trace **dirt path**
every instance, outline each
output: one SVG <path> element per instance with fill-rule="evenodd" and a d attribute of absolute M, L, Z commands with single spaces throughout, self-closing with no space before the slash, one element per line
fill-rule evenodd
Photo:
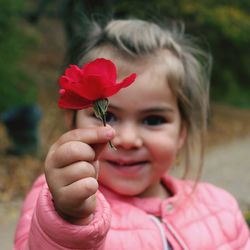
<path fill-rule="evenodd" d="M 3 250 L 12 250 L 12 247 L 14 239 L 14 235 L 16 224 L 17 223 L 22 202 L 19 200 L 17 201 L 13 201 L 4 203 L 0 203 L 0 249 Z"/>
<path fill-rule="evenodd" d="M 250 136 L 240 139 L 235 140 L 230 143 L 221 145 L 213 148 L 206 154 L 204 170 L 203 179 L 204 180 L 217 185 L 225 189 L 234 195 L 238 201 L 242 210 L 246 210 L 250 208 L 250 196 L 249 192 L 250 186 Z"/>

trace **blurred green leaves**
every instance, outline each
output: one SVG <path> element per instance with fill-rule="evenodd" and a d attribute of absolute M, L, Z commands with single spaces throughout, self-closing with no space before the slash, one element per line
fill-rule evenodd
<path fill-rule="evenodd" d="M 226 102 L 230 104 L 247 107 L 250 107 L 250 45 L 250 1 L 246 0 L 237 1 L 231 0 L 204 0 L 200 1 L 188 0 L 155 0 L 153 3 L 149 0 L 136 0 L 132 2 L 124 1 L 119 1 L 115 8 L 116 13 L 124 15 L 125 12 L 129 16 L 161 21 L 167 21 L 170 19 L 185 21 L 187 33 L 200 37 L 204 45 L 209 48 L 214 58 L 214 62 L 211 85 L 211 91 L 212 99 L 219 102 Z"/>
<path fill-rule="evenodd" d="M 192 33 L 205 37 L 210 46 L 211 52 L 214 58 L 214 68 L 212 76 L 211 90 L 212 98 L 214 101 L 225 102 L 235 105 L 245 107 L 250 107 L 250 87 L 249 83 L 250 79 L 250 73 L 249 69 L 250 59 L 250 51 L 249 47 L 250 41 L 250 6 L 243 2 L 241 6 L 239 1 L 236 6 L 232 1 L 205 1 L 194 4 L 189 1 L 183 0 L 182 9 L 185 17 L 191 25 L 189 27 Z"/>
<path fill-rule="evenodd" d="M 131 17 L 147 19 L 164 23 L 170 20 L 183 20 L 186 25 L 187 33 L 199 38 L 204 47 L 209 49 L 214 58 L 214 62 L 211 83 L 211 94 L 212 100 L 218 101 L 240 106 L 250 107 L 250 32 L 250 0 L 244 0 L 239 1 L 231 0 L 205 0 L 199 1 L 187 0 L 148 0 L 118 1 L 114 1 L 113 12 L 116 18 Z M 22 26 L 22 19 L 20 16 L 24 9 L 24 3 L 35 9 L 36 7 L 33 1 L 13 0 L 0 0 L 0 92 L 3 93 L 0 102 L 0 111 L 10 105 L 18 105 L 23 102 L 34 102 L 36 89 L 30 78 L 22 69 L 23 57 L 25 59 L 30 38 L 25 32 Z M 53 5 L 53 8 L 60 8 L 57 1 L 52 1 L 49 6 Z"/>
<path fill-rule="evenodd" d="M 0 112 L 6 109 L 27 104 L 33 104 L 36 100 L 36 88 L 31 78 L 23 69 L 22 65 L 24 57 L 27 55 L 28 45 L 32 40 L 22 27 L 22 21 L 20 15 L 24 8 L 22 0 L 0 0 L 0 91 L 1 95 L 0 102 Z"/>

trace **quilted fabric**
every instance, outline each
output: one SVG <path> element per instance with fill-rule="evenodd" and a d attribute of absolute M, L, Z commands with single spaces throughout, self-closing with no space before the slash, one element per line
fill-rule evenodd
<path fill-rule="evenodd" d="M 250 250 L 249 231 L 235 200 L 230 194 L 209 184 L 203 183 L 199 184 L 194 188 L 193 182 L 177 180 L 171 177 L 164 178 L 163 183 L 174 195 L 164 201 L 158 198 L 141 198 L 120 196 L 101 186 L 97 194 L 97 207 L 92 223 L 87 226 L 78 226 L 70 224 L 57 215 L 53 205 L 51 195 L 45 182 L 45 177 L 41 176 L 34 185 L 24 204 L 20 220 L 16 231 L 15 250 L 27 249 L 34 250 L 78 249 L 132 250 L 130 249 L 143 250 L 163 249 L 163 241 L 168 241 L 174 250 L 188 249 L 193 250 Z M 160 219 L 160 227 L 152 220 L 152 216 Z M 165 234 L 165 238 L 161 237 L 160 228 Z"/>

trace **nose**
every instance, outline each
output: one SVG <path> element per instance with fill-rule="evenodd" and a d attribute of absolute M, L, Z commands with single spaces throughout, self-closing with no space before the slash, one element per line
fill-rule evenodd
<path fill-rule="evenodd" d="M 134 124 L 128 123 L 124 123 L 126 124 L 120 124 L 119 126 L 115 127 L 116 132 L 116 136 L 115 137 L 112 141 L 115 147 L 118 148 L 131 149 L 135 149 L 141 147 L 143 143 L 143 141 L 142 137 L 140 133 L 140 129 Z"/>

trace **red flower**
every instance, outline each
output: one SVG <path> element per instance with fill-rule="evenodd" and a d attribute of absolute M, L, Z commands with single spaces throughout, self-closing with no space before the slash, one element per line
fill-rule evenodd
<path fill-rule="evenodd" d="M 75 65 L 70 65 L 70 67 L 66 69 L 65 74 L 59 78 L 60 91 L 59 91 L 61 95 L 58 103 L 60 108 L 73 109 L 83 109 L 92 106 L 94 102 L 101 99 L 105 99 L 115 94 L 122 88 L 129 86 L 136 78 L 136 74 L 134 73 L 124 79 L 120 83 L 116 83 L 117 74 L 116 71 L 116 67 L 112 61 L 101 58 L 99 58 L 85 65 L 81 68 Z"/>

